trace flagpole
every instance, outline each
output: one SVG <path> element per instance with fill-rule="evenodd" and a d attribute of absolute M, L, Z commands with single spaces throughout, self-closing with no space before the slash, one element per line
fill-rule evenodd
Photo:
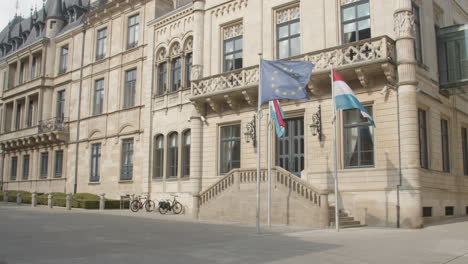
<path fill-rule="evenodd" d="M 262 74 L 261 65 L 262 57 L 262 53 L 259 53 L 260 60 L 259 69 L 259 77 L 258 94 L 258 98 L 257 121 L 257 175 L 256 198 L 256 227 L 258 235 L 260 232 L 260 219 L 259 221 L 260 213 L 260 177 L 261 169 L 260 171 L 261 161 L 261 151 L 260 153 L 261 147 L 261 92 L 261 88 L 262 84 L 261 79 Z"/>
<path fill-rule="evenodd" d="M 268 109 L 269 109 L 268 116 L 268 130 L 267 134 L 268 148 L 267 152 L 268 158 L 267 163 L 268 161 L 268 227 L 271 228 L 271 198 L 272 194 L 271 183 L 271 138 L 271 132 L 272 128 L 271 127 L 272 125 L 271 106 L 269 102 Z"/>
<path fill-rule="evenodd" d="M 337 161 L 337 130 L 336 126 L 337 120 L 336 109 L 334 91 L 334 84 L 333 69 L 333 65 L 331 65 L 331 82 L 332 90 L 333 112 L 333 127 L 334 131 L 333 134 L 334 156 L 334 181 L 335 203 L 335 227 L 337 232 L 339 232 L 339 218 L 338 197 L 338 182 Z"/>

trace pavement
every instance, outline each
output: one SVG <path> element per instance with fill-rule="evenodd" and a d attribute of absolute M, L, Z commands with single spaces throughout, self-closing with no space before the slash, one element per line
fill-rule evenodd
<path fill-rule="evenodd" d="M 454 219 L 415 230 L 365 227 L 341 230 L 339 233 L 332 229 L 312 229 L 283 226 L 264 227 L 259 235 L 254 226 L 201 221 L 196 221 L 185 215 L 162 215 L 155 213 L 108 210 L 103 211 L 75 209 L 70 211 L 60 208 L 35 207 L 0 202 L 0 264 L 42 263 L 47 264 L 126 263 L 277 263 L 402 263 L 468 264 L 468 217 Z"/>

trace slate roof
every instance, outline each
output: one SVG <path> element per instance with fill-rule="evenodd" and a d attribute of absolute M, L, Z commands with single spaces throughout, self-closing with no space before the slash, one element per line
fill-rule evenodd
<path fill-rule="evenodd" d="M 89 7 L 89 0 L 47 0 L 45 4 L 40 10 L 36 10 L 27 18 L 16 16 L 11 20 L 7 26 L 0 31 L 0 59 L 45 38 L 45 23 L 47 19 L 51 18 L 64 20 L 65 24 L 57 35 L 66 32 L 83 24 L 84 17 Z M 73 22 L 70 18 L 71 11 L 77 14 Z M 21 43 L 19 46 L 14 43 L 15 40 Z"/>

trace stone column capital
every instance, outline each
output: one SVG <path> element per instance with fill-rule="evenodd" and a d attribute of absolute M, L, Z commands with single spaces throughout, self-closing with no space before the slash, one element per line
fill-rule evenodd
<path fill-rule="evenodd" d="M 395 11 L 394 16 L 394 30 L 396 38 L 396 39 L 409 38 L 414 39 L 415 37 L 415 20 L 414 15 L 411 9 L 407 10 L 409 9 L 403 8 L 405 9 L 400 9 Z"/>

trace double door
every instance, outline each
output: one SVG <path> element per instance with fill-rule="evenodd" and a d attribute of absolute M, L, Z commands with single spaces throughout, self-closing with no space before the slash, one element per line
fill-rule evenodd
<path fill-rule="evenodd" d="M 281 167 L 290 172 L 300 177 L 300 173 L 304 168 L 304 121 L 303 117 L 299 118 L 285 119 L 286 131 L 285 135 L 281 137 L 276 139 L 276 165 Z"/>

